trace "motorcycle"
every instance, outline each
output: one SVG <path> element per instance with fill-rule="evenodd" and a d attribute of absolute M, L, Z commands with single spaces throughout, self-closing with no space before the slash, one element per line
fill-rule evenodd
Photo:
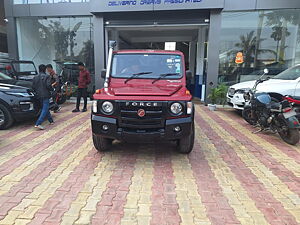
<path fill-rule="evenodd" d="M 68 82 L 62 83 L 62 81 L 57 89 L 55 98 L 57 103 L 58 104 L 60 105 L 66 102 L 67 98 L 71 96 L 72 92 L 72 85 L 71 87 L 70 82 Z"/>
<path fill-rule="evenodd" d="M 280 101 L 272 96 L 268 93 L 262 92 L 257 92 L 257 86 L 267 80 L 269 78 L 263 79 L 263 76 L 269 72 L 266 68 L 263 75 L 255 82 L 254 87 L 244 92 L 244 97 L 246 104 L 242 113 L 243 118 L 250 124 L 261 128 L 256 133 L 264 131 L 271 131 L 274 133 L 278 133 L 283 140 L 287 143 L 293 145 L 297 144 L 299 142 L 300 138 L 299 130 L 300 126 L 298 119 L 296 117 L 297 114 L 292 106 L 289 101 L 285 100 Z"/>

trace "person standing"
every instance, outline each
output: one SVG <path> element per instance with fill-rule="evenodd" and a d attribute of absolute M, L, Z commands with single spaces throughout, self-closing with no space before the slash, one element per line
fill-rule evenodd
<path fill-rule="evenodd" d="M 80 72 L 79 71 L 78 86 L 77 95 L 77 99 L 76 108 L 71 112 L 77 112 L 81 111 L 79 110 L 81 98 L 82 96 L 84 100 L 84 105 L 82 111 L 82 112 L 86 112 L 87 110 L 87 87 L 89 83 L 90 85 L 91 79 L 90 74 L 88 70 L 86 68 L 84 64 L 85 63 L 79 62 L 78 65 Z"/>
<path fill-rule="evenodd" d="M 54 122 L 53 119 L 49 110 L 49 98 L 51 98 L 51 91 L 53 91 L 53 88 L 52 88 L 50 76 L 46 74 L 46 66 L 42 64 L 39 67 L 39 74 L 33 78 L 33 84 L 32 88 L 37 94 L 42 106 L 41 114 L 36 122 L 35 127 L 41 130 L 44 130 L 44 127 L 41 125 L 46 117 L 51 125 L 55 123 Z"/>
<path fill-rule="evenodd" d="M 48 74 L 50 75 L 51 83 L 52 86 L 54 90 L 52 98 L 54 102 L 55 106 L 54 111 L 54 113 L 59 112 L 61 108 L 58 104 L 57 101 L 57 93 L 59 89 L 60 81 L 58 76 L 53 68 L 54 67 L 50 64 L 49 64 L 46 66 Z"/>

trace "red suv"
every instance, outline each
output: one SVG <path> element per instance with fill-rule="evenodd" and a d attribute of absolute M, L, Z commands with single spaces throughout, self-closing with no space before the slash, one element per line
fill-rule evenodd
<path fill-rule="evenodd" d="M 188 153 L 192 151 L 194 143 L 194 106 L 191 101 L 192 97 L 186 86 L 186 79 L 189 74 L 185 69 L 184 56 L 182 52 L 176 51 L 148 50 L 131 50 L 113 51 L 114 43 L 111 43 L 107 70 L 102 72 L 102 76 L 105 80 L 104 88 L 96 91 L 92 108 L 92 114 L 91 118 L 92 124 L 93 140 L 95 148 L 100 151 L 104 151 L 110 149 L 113 139 L 123 140 L 130 142 L 154 142 L 160 140 L 177 141 L 178 151 L 182 153 Z"/>

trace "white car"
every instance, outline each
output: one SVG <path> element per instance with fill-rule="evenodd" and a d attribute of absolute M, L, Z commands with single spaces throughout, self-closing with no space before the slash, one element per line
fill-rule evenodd
<path fill-rule="evenodd" d="M 278 93 L 283 95 L 300 96 L 300 64 L 290 68 L 262 83 L 257 86 L 257 90 L 260 92 L 273 92 Z M 227 95 L 227 103 L 237 110 L 243 110 L 245 103 L 244 94 L 245 90 L 253 88 L 255 83 L 255 79 L 254 81 L 249 81 L 236 84 L 229 87 Z"/>

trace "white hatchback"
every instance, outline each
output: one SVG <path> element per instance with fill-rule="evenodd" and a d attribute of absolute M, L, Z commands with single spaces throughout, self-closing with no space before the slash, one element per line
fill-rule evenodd
<path fill-rule="evenodd" d="M 290 68 L 277 75 L 266 81 L 258 85 L 257 88 L 258 92 L 273 92 L 285 95 L 297 96 L 300 97 L 300 64 Z M 245 104 L 244 93 L 247 90 L 252 89 L 255 83 L 255 79 L 254 81 L 249 81 L 236 84 L 229 87 L 227 94 L 227 103 L 237 110 L 243 110 Z"/>

